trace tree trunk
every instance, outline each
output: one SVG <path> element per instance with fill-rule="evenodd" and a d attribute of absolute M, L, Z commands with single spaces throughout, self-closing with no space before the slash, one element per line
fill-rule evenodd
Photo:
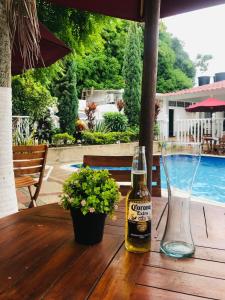
<path fill-rule="evenodd" d="M 6 12 L 4 6 L 4 1 L 0 1 L 0 70 L 0 217 L 8 215 L 18 211 L 18 207 L 17 202 L 15 188 L 13 168 L 12 149 L 12 122 L 11 79 L 11 52 L 10 48 L 9 27 L 7 23 Z"/>

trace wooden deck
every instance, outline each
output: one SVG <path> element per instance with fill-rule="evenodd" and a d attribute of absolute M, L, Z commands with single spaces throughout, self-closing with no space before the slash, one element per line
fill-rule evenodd
<path fill-rule="evenodd" d="M 143 255 L 128 253 L 124 248 L 124 203 L 121 203 L 117 216 L 117 221 L 107 220 L 103 242 L 93 246 L 84 246 L 74 243 L 72 224 L 69 213 L 64 211 L 57 205 L 53 204 L 27 210 L 0 220 L 0 299 L 115 299 L 150 299 L 173 300 L 225 299 L 225 208 L 201 203 L 191 203 L 191 220 L 193 227 L 193 235 L 196 246 L 196 251 L 193 258 L 179 260 L 169 258 L 159 253 L 159 243 L 165 223 L 165 212 L 162 216 L 166 203 L 162 198 L 154 198 L 154 222 L 152 251 Z"/>

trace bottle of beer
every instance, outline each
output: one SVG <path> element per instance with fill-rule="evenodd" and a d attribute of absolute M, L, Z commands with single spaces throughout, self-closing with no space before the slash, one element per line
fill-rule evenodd
<path fill-rule="evenodd" d="M 128 251 L 132 252 L 136 252 L 140 253 L 150 251 L 151 239 L 151 226 L 152 210 L 151 197 L 149 191 L 147 187 L 147 170 L 145 154 L 145 146 L 136 147 L 132 165 L 132 189 L 128 194 L 126 200 L 126 215 L 125 246 Z"/>

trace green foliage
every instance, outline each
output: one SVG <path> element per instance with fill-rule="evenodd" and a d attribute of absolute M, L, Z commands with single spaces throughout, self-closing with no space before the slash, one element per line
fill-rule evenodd
<path fill-rule="evenodd" d="M 109 113 L 105 113 L 103 117 L 104 117 L 104 120 L 105 124 L 110 131 L 115 132 L 121 132 L 126 131 L 128 125 L 128 121 L 127 117 L 123 114 L 118 112 L 107 112 Z"/>
<path fill-rule="evenodd" d="M 129 27 L 124 58 L 123 71 L 125 83 L 125 88 L 123 97 L 125 103 L 125 107 L 124 111 L 128 119 L 129 125 L 134 126 L 139 124 L 140 111 L 141 89 L 142 63 L 141 65 L 141 33 L 142 33 L 141 29 L 137 23 L 132 22 Z"/>
<path fill-rule="evenodd" d="M 129 131 L 121 132 L 110 132 L 106 133 L 100 132 L 95 132 L 85 131 L 82 135 L 82 139 L 84 144 L 94 145 L 97 144 L 101 144 L 99 145 L 106 144 L 112 144 L 120 142 L 125 143 L 131 142 L 132 141 L 136 141 L 138 138 L 138 133 L 130 130 Z"/>
<path fill-rule="evenodd" d="M 64 75 L 60 76 L 60 79 L 56 82 L 55 87 L 55 94 L 58 98 L 58 114 L 60 123 L 60 127 L 62 132 L 68 132 L 69 134 L 73 134 L 75 130 L 75 123 L 74 123 L 77 118 L 78 114 L 78 102 L 76 86 L 76 68 L 74 60 L 67 60 L 64 67 L 65 71 Z"/>
<path fill-rule="evenodd" d="M 160 127 L 158 123 L 155 123 L 154 126 L 153 131 L 154 139 L 158 140 L 158 139 L 160 132 Z"/>
<path fill-rule="evenodd" d="M 75 138 L 67 133 L 57 133 L 59 134 L 55 134 L 52 139 L 53 140 L 53 144 L 58 145 L 56 146 L 61 145 L 67 145 L 74 144 L 75 142 Z"/>
<path fill-rule="evenodd" d="M 213 56 L 209 54 L 201 55 L 203 54 L 198 54 L 196 58 L 196 64 L 195 64 L 198 69 L 202 72 L 206 72 L 208 68 L 209 61 L 213 58 Z"/>
<path fill-rule="evenodd" d="M 73 9 L 66 8 L 61 6 L 53 5 L 48 1 L 42 0 L 37 0 L 37 4 L 38 18 L 42 22 L 53 32 L 69 46 L 74 49 L 79 53 L 83 52 L 85 48 L 92 48 L 96 45 L 101 44 L 101 38 L 99 33 L 103 30 L 102 29 L 108 20 L 108 18 L 102 15 L 95 14 Z"/>
<path fill-rule="evenodd" d="M 166 31 L 166 26 L 162 22 L 160 25 L 159 43 L 158 60 L 157 92 L 164 93 L 171 91 L 175 91 L 180 89 L 189 88 L 193 86 L 193 82 L 195 75 L 195 65 L 190 59 L 187 53 L 183 49 L 182 41 L 181 43 L 177 38 L 173 38 L 171 34 Z"/>
<path fill-rule="evenodd" d="M 51 145 L 52 141 L 52 137 L 54 133 L 54 127 L 52 119 L 50 114 L 50 110 L 48 110 L 45 115 L 40 119 L 38 120 L 37 124 L 37 128 L 35 134 L 35 138 L 38 139 L 38 143 L 49 142 Z"/>
<path fill-rule="evenodd" d="M 34 80 L 34 78 L 28 74 L 21 76 L 15 76 L 12 81 L 12 105 L 13 115 L 26 115 L 30 116 L 31 121 L 36 121 L 43 117 L 46 114 L 48 107 L 52 106 L 56 101 L 56 98 L 52 97 L 49 91 L 39 82 Z"/>
<path fill-rule="evenodd" d="M 31 134 L 27 137 L 22 134 L 17 130 L 13 133 L 12 140 L 13 138 L 13 145 L 34 145 L 35 143 L 34 137 L 35 131 L 33 130 Z"/>
<path fill-rule="evenodd" d="M 63 186 L 63 193 L 61 197 L 61 205 L 66 209 L 75 208 L 79 208 L 84 215 L 90 212 L 93 213 L 104 213 L 112 215 L 120 199 L 120 195 L 119 191 L 118 186 L 114 179 L 110 178 L 109 172 L 106 170 L 93 170 L 89 168 L 81 168 L 79 172 L 73 173 L 65 182 Z"/>
<path fill-rule="evenodd" d="M 83 88 L 89 88 L 93 87 L 96 89 L 120 89 L 124 87 L 124 81 L 121 74 L 121 66 L 116 58 L 108 56 L 103 52 L 95 51 L 88 55 L 84 55 L 80 57 L 77 57 L 78 69 L 77 73 L 78 83 L 79 88 L 78 92 L 80 95 Z"/>
<path fill-rule="evenodd" d="M 107 22 L 99 33 L 100 35 L 99 41 L 102 41 L 97 45 L 95 44 L 94 48 L 86 48 L 85 53 L 77 56 L 77 62 L 78 94 L 80 95 L 83 88 L 89 88 L 93 87 L 97 89 L 120 89 L 124 87 L 124 80 L 122 74 L 122 70 L 124 51 L 125 46 L 124 41 L 126 40 L 127 30 L 127 26 L 128 22 L 113 18 L 107 18 Z"/>
<path fill-rule="evenodd" d="M 101 132 L 105 133 L 110 131 L 110 130 L 104 121 L 98 121 L 95 123 L 94 130 L 96 132 Z"/>
<path fill-rule="evenodd" d="M 175 61 L 174 66 L 176 69 L 180 69 L 187 77 L 194 80 L 196 71 L 195 72 L 195 67 L 194 63 L 190 60 L 189 55 L 185 52 L 183 48 L 183 44 L 178 38 L 174 37 L 173 36 L 171 43 L 171 47 L 174 52 L 175 52 Z"/>

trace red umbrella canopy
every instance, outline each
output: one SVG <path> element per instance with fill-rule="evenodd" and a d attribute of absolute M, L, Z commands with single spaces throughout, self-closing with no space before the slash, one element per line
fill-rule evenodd
<path fill-rule="evenodd" d="M 38 61 L 34 62 L 34 68 L 42 67 L 46 67 L 57 61 L 59 59 L 63 57 L 71 51 L 64 43 L 53 35 L 44 25 L 39 22 L 41 38 L 40 43 L 41 56 L 43 56 L 38 59 Z M 17 46 L 18 42 L 16 38 L 13 45 L 12 56 L 12 75 L 14 75 L 22 73 L 24 68 L 24 64 L 19 50 Z"/>
<path fill-rule="evenodd" d="M 220 100 L 213 98 L 209 98 L 194 104 L 186 108 L 186 111 L 191 112 L 214 112 L 225 111 L 225 101 Z"/>
<path fill-rule="evenodd" d="M 89 11 L 120 18 L 138 21 L 143 21 L 143 8 L 144 0 L 83 0 L 47 0 L 50 2 L 64 6 L 77 9 Z M 225 3 L 225 0 L 162 0 L 161 5 L 161 11 L 160 16 L 161 18 L 181 13 L 189 12 L 190 11 L 217 5 Z M 146 1 L 154 1 L 152 0 L 145 0 Z"/>

